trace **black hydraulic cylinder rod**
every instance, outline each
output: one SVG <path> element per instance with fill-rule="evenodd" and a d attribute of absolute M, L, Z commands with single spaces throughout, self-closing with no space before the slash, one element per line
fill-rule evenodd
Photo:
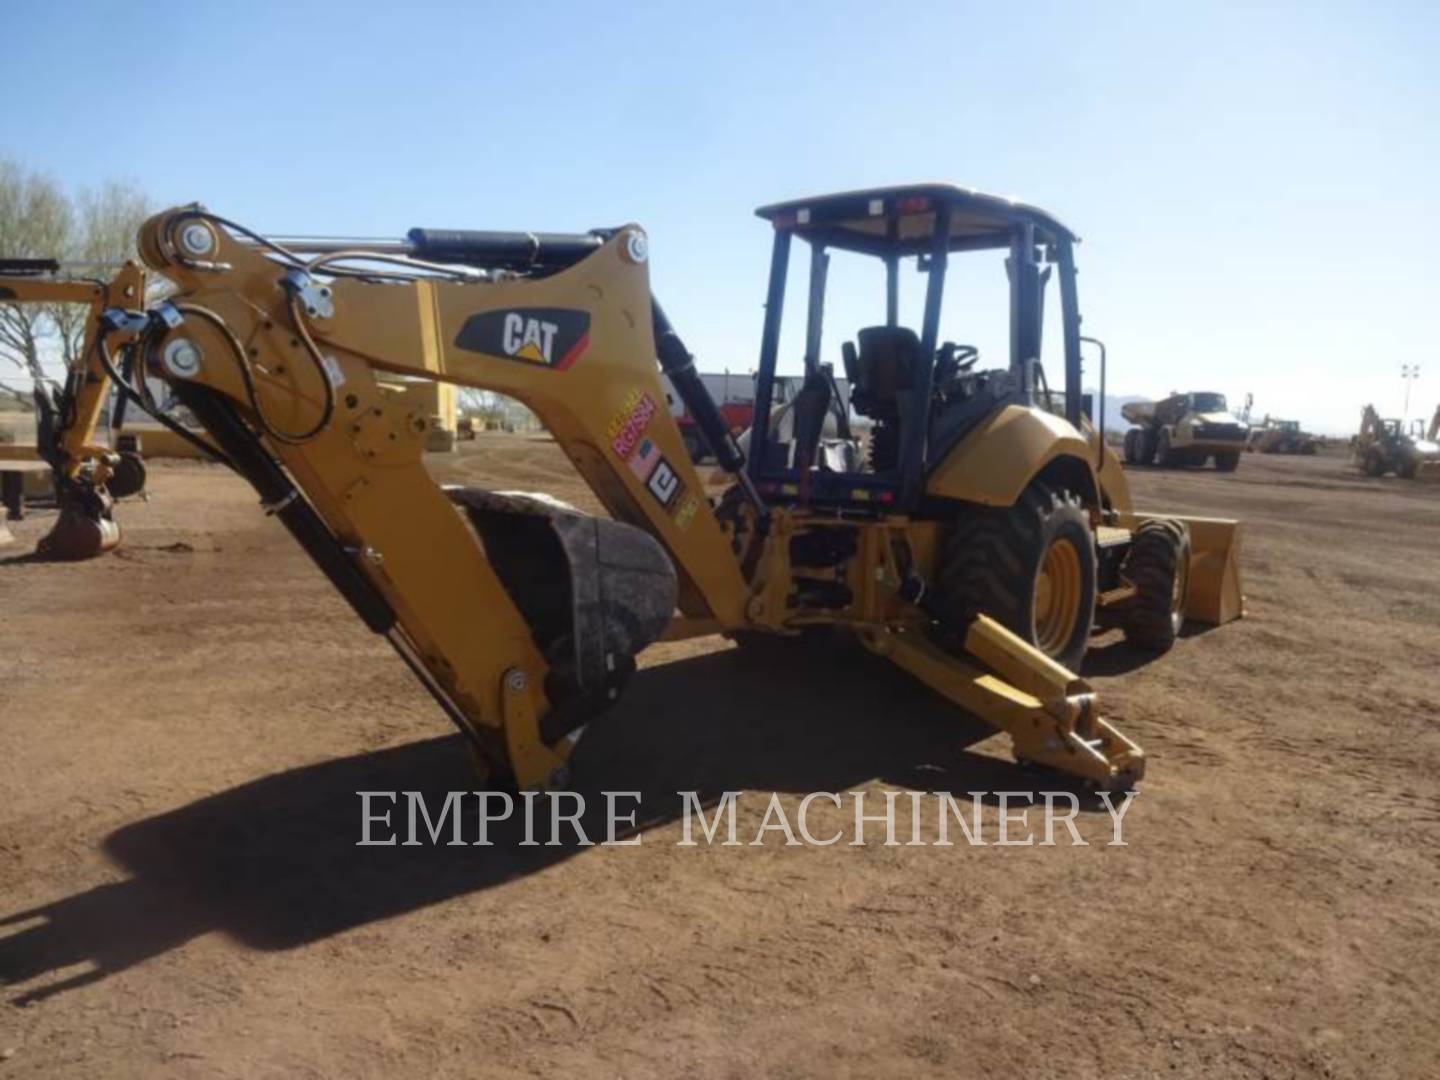
<path fill-rule="evenodd" d="M 109 426 L 112 431 L 123 428 L 130 401 L 129 397 L 117 387 L 114 392 L 114 402 Z M 131 349 L 126 351 L 121 363 L 121 373 L 127 385 L 134 385 L 133 378 L 136 359 L 135 350 Z"/>
<path fill-rule="evenodd" d="M 233 467 L 250 482 L 262 499 L 262 504 L 279 519 L 369 628 L 379 634 L 388 634 L 395 625 L 395 614 L 385 599 L 355 564 L 351 556 L 254 435 L 242 422 L 231 405 L 212 391 L 189 383 L 174 382 L 175 395 L 196 417 L 227 456 Z"/>
<path fill-rule="evenodd" d="M 414 255 L 430 261 L 456 263 L 484 268 L 523 270 L 534 268 L 558 269 L 574 264 L 595 251 L 605 242 L 606 234 L 600 232 L 575 234 L 413 228 L 407 235 Z"/>
<path fill-rule="evenodd" d="M 36 259 L 28 258 L 6 258 L 0 260 L 0 274 L 29 275 L 55 273 L 59 271 L 61 265 L 58 260 L 45 258 Z"/>
<path fill-rule="evenodd" d="M 657 352 L 662 369 L 670 380 L 722 468 L 731 473 L 738 473 L 745 464 L 744 454 L 726 426 L 718 408 L 695 368 L 693 359 L 657 301 L 652 298 L 652 320 Z"/>

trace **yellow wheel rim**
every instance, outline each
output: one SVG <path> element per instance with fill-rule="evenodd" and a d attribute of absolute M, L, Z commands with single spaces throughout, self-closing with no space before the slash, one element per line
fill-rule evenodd
<path fill-rule="evenodd" d="M 1069 539 L 1057 539 L 1048 547 L 1042 560 L 1036 583 L 1032 616 L 1035 642 L 1041 650 L 1052 657 L 1061 654 L 1070 643 L 1078 619 L 1082 586 L 1081 562 L 1079 553 Z"/>

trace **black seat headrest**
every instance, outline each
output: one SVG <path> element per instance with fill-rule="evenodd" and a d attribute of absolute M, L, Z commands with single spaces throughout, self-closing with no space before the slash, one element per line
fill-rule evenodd
<path fill-rule="evenodd" d="M 869 327 L 859 330 L 857 336 L 862 359 L 881 362 L 892 357 L 902 357 L 907 360 L 918 358 L 920 351 L 920 340 L 914 331 L 907 327 L 882 325 Z"/>
<path fill-rule="evenodd" d="M 848 373 L 862 398 L 892 401 L 896 393 L 913 389 L 921 358 L 921 343 L 914 331 L 903 326 L 874 326 L 858 330 L 859 351 L 853 362 L 854 371 Z"/>

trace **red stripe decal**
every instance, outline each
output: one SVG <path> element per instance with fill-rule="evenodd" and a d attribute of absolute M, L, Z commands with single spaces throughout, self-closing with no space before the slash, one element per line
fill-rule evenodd
<path fill-rule="evenodd" d="M 556 366 L 557 370 L 566 370 L 575 363 L 588 347 L 589 341 L 588 333 L 585 333 L 576 343 L 561 359 Z"/>

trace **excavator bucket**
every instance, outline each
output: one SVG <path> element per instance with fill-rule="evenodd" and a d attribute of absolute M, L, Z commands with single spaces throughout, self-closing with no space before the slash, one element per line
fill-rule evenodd
<path fill-rule="evenodd" d="M 483 546 L 489 562 L 529 626 L 550 667 L 546 689 L 554 708 L 541 729 L 547 740 L 559 739 L 615 700 L 635 667 L 635 655 L 661 636 L 676 610 L 678 582 L 674 567 L 663 548 L 645 531 L 618 521 L 591 516 L 546 495 L 453 487 L 445 489 L 451 500 L 465 511 Z"/>
<path fill-rule="evenodd" d="M 1187 619 L 1209 625 L 1218 625 L 1244 617 L 1244 600 L 1238 564 L 1239 538 L 1239 522 L 1231 519 L 1171 516 L 1171 520 L 1180 520 L 1188 527 L 1191 545 L 1190 562 L 1188 569 L 1185 612 Z M 1135 514 L 1129 525 L 1132 529 L 1148 518 L 1162 516 L 1150 514 Z"/>
<path fill-rule="evenodd" d="M 111 519 L 90 517 L 81 511 L 71 508 L 62 510 L 54 526 L 37 544 L 37 554 L 45 558 L 63 561 L 80 561 L 95 557 L 116 547 L 120 538 L 119 526 Z"/>
<path fill-rule="evenodd" d="M 36 554 L 44 558 L 65 561 L 79 561 L 95 557 L 116 547 L 120 540 L 120 528 L 111 515 L 113 500 L 104 492 L 94 489 L 79 489 L 71 492 L 58 492 L 59 515 L 53 527 L 37 544 Z"/>

